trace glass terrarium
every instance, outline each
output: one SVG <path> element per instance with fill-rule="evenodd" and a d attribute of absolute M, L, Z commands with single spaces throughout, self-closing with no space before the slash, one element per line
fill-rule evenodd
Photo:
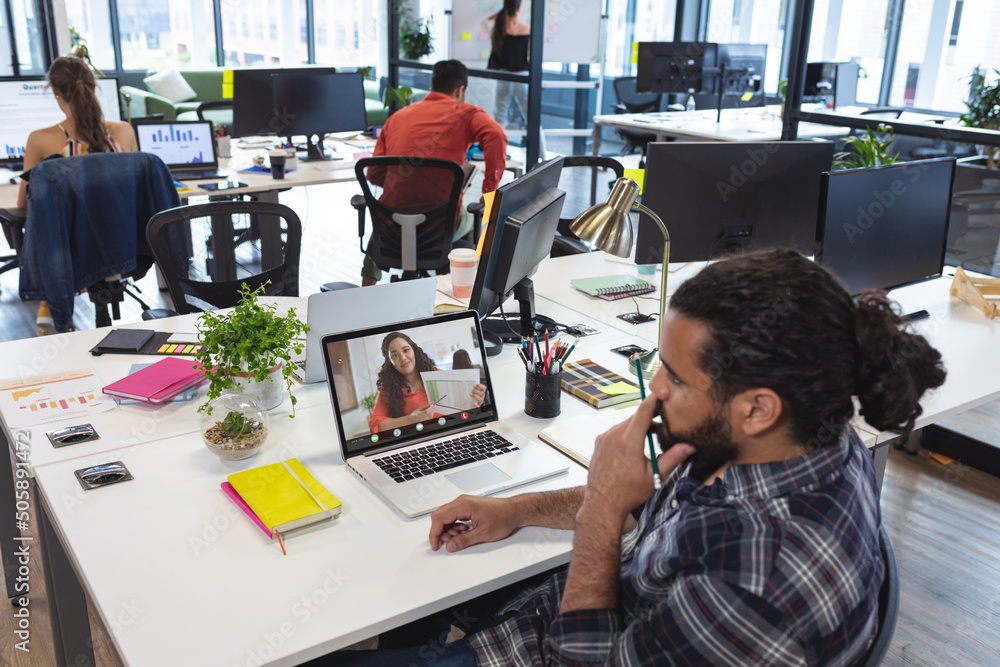
<path fill-rule="evenodd" d="M 231 460 L 245 459 L 259 452 L 268 437 L 268 414 L 255 398 L 246 394 L 234 393 L 226 393 L 211 401 L 201 420 L 201 433 L 206 446 L 217 455 L 224 459 Z"/>

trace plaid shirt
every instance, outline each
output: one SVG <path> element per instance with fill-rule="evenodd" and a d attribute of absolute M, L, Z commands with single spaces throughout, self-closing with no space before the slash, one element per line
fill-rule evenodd
<path fill-rule="evenodd" d="M 877 596 L 885 572 L 876 534 L 881 521 L 872 458 L 851 428 L 840 443 L 786 462 L 732 466 L 710 487 L 689 476 L 690 466 L 680 467 L 643 507 L 636 530 L 623 537 L 619 608 L 558 612 L 567 573 L 556 574 L 542 586 L 521 596 L 501 610 L 498 624 L 468 638 L 481 667 L 516 665 L 849 665 L 865 651 L 877 628 Z"/>

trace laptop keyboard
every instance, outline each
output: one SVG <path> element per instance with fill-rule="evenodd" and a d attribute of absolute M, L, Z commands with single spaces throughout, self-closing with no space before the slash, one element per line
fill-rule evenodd
<path fill-rule="evenodd" d="M 393 478 L 398 484 L 403 482 L 471 463 L 502 455 L 520 449 L 491 430 L 439 442 L 415 449 L 374 459 L 374 463 Z"/>

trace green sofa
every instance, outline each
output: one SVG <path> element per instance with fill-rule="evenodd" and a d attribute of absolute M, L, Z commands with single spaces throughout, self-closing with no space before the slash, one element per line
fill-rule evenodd
<path fill-rule="evenodd" d="M 124 85 L 121 90 L 130 97 L 129 109 L 132 118 L 162 113 L 165 120 L 196 120 L 196 108 L 203 102 L 222 99 L 223 68 L 191 69 L 180 70 L 180 74 L 195 91 L 197 95 L 194 99 L 179 103 L 174 103 L 147 90 Z M 380 95 L 380 84 L 376 81 L 364 80 L 366 120 L 369 127 L 384 124 L 389 112 L 384 107 Z M 232 112 L 228 109 L 214 109 L 205 112 L 205 117 L 217 123 L 232 124 Z"/>

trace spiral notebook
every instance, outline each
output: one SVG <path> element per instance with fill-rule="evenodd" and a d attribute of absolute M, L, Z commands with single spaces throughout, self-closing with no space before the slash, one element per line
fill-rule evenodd
<path fill-rule="evenodd" d="M 589 295 L 607 300 L 614 300 L 649 293 L 655 291 L 654 285 L 637 277 L 623 274 L 583 279 L 572 279 L 571 283 L 574 288 Z"/>

